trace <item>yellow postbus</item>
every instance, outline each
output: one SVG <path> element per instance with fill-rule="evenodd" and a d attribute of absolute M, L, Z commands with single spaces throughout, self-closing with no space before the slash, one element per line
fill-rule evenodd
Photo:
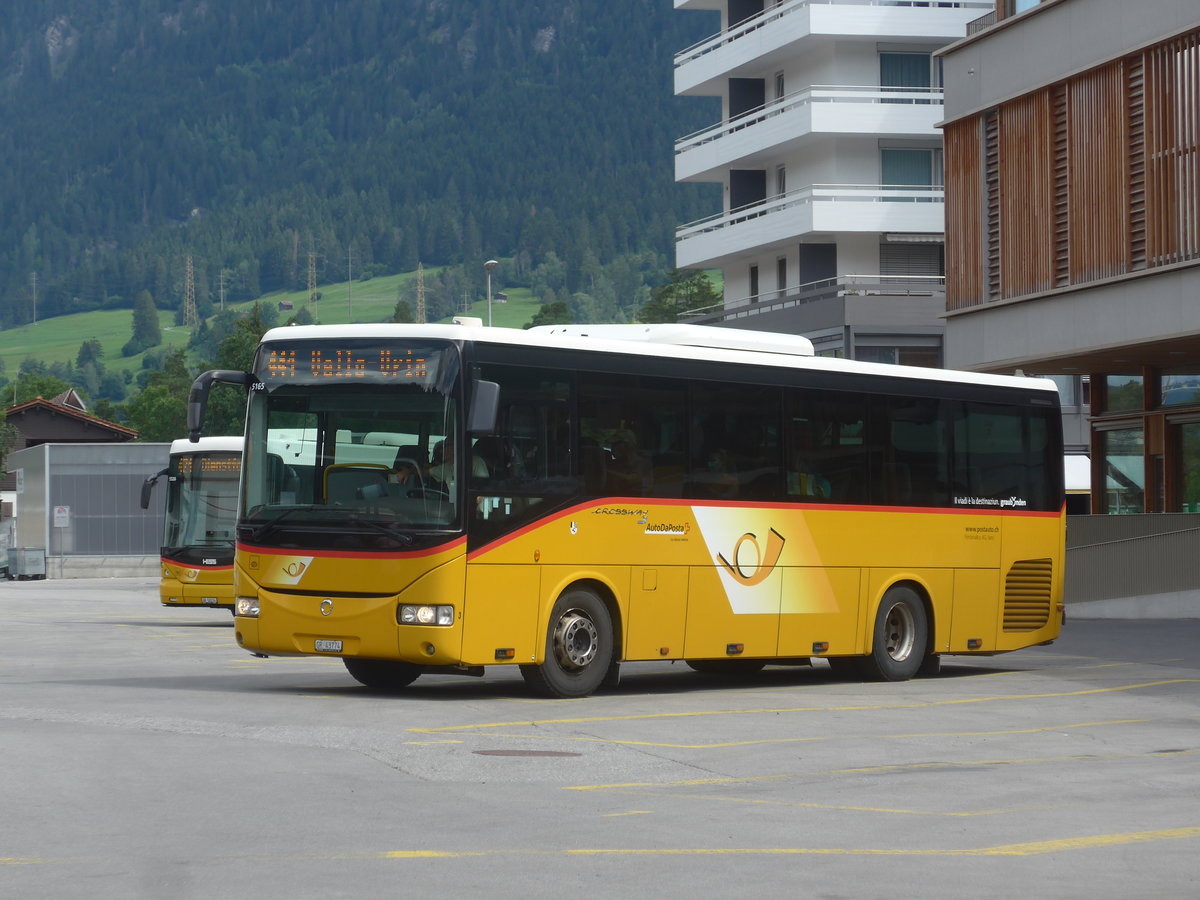
<path fill-rule="evenodd" d="M 142 488 L 141 507 L 149 508 L 153 488 L 160 477 L 167 475 L 163 545 L 161 549 L 160 600 L 165 607 L 216 607 L 233 610 L 233 571 L 236 518 L 243 438 L 239 437 L 205 437 L 194 443 L 184 439 L 171 442 L 168 467 L 145 481 Z"/>
<path fill-rule="evenodd" d="M 236 641 L 257 656 L 340 656 L 352 677 L 371 687 L 398 688 L 427 673 L 481 674 L 486 665 L 516 665 L 535 692 L 577 698 L 616 681 L 621 661 L 682 660 L 701 672 L 743 672 L 820 658 L 854 676 L 894 680 L 935 672 L 945 654 L 993 654 L 1052 641 L 1060 632 L 1065 531 L 1061 423 L 1057 391 L 1052 381 L 860 363 L 814 356 L 806 338 L 696 326 L 563 326 L 524 331 L 457 324 L 287 327 L 264 334 L 252 373 L 202 373 L 189 397 L 189 429 L 199 435 L 208 389 L 214 381 L 241 383 L 249 392 L 235 571 Z"/>

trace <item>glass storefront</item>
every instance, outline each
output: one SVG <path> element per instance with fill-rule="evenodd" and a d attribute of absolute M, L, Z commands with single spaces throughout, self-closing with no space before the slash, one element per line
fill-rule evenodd
<path fill-rule="evenodd" d="M 1200 512 L 1200 423 L 1189 423 L 1178 426 L 1178 489 L 1181 512 Z"/>
<path fill-rule="evenodd" d="M 1105 479 L 1105 500 L 1107 514 L 1139 514 L 1144 512 L 1146 483 L 1144 455 L 1145 443 L 1143 427 L 1137 426 L 1113 428 L 1100 433 L 1103 450 L 1102 467 Z"/>

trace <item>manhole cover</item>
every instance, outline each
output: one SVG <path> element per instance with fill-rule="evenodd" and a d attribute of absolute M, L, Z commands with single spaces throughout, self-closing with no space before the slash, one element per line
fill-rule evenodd
<path fill-rule="evenodd" d="M 480 750 L 472 752 L 478 755 L 514 757 L 575 757 L 583 755 L 575 752 L 552 751 L 546 750 Z"/>

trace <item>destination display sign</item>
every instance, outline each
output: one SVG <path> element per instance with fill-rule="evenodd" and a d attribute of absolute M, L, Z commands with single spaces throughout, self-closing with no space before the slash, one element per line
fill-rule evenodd
<path fill-rule="evenodd" d="M 177 470 L 180 475 L 190 476 L 195 471 L 205 473 L 239 475 L 241 466 L 241 454 L 223 452 L 221 453 L 186 455 L 180 457 L 176 460 Z"/>
<path fill-rule="evenodd" d="M 256 375 L 261 381 L 270 384 L 293 382 L 314 383 L 411 383 L 426 385 L 435 380 L 446 349 L 425 344 L 387 343 L 353 341 L 335 342 L 323 341 L 285 341 L 264 346 L 260 352 Z"/>

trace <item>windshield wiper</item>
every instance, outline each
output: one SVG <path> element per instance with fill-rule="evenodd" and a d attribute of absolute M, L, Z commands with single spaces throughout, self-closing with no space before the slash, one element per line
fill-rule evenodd
<path fill-rule="evenodd" d="M 260 540 L 278 527 L 278 523 L 284 519 L 296 513 L 303 511 L 308 511 L 308 507 L 291 507 L 282 511 L 258 526 L 250 526 L 250 535 L 252 540 L 256 541 Z"/>
<path fill-rule="evenodd" d="M 352 525 L 364 525 L 374 529 L 408 546 L 412 546 L 415 542 L 415 538 L 410 534 L 383 523 L 357 516 L 350 516 L 345 520 Z"/>

